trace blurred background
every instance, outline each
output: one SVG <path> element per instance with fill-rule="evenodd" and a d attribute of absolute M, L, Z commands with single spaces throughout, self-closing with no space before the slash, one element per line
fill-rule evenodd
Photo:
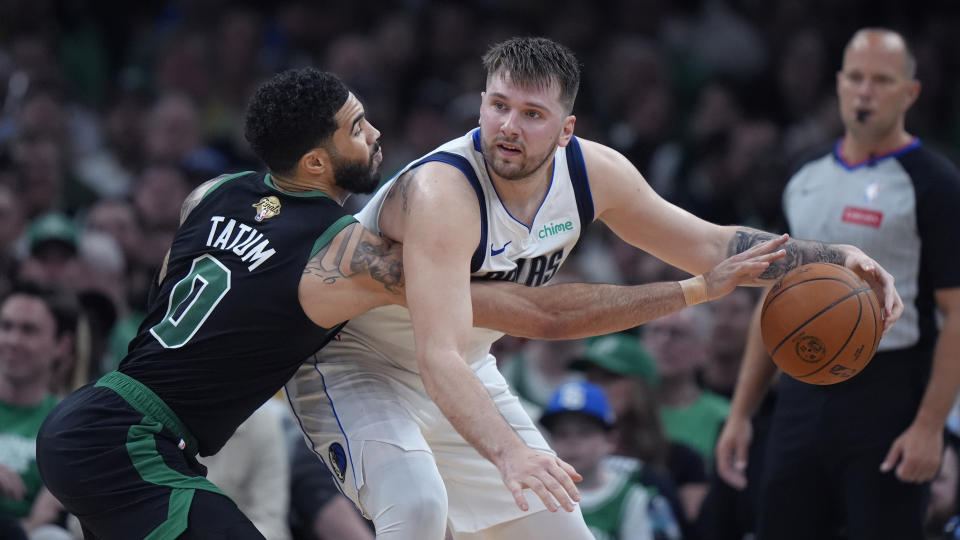
<path fill-rule="evenodd" d="M 363 99 L 369 120 L 383 133 L 384 179 L 430 149 L 475 127 L 484 80 L 479 58 L 490 44 L 514 35 L 546 35 L 572 48 L 583 64 L 583 81 L 575 108 L 577 136 L 602 142 L 624 153 L 662 196 L 706 219 L 723 224 L 738 223 L 775 231 L 784 230 L 779 197 L 790 174 L 804 161 L 827 150 L 842 133 L 835 96 L 835 78 L 845 43 L 857 28 L 883 25 L 904 33 L 917 56 L 922 94 L 907 116 L 907 129 L 957 162 L 960 158 L 960 5 L 952 0 L 667 0 L 599 1 L 477 0 L 455 3 L 414 0 L 391 2 L 234 2 L 225 0 L 106 2 L 78 0 L 1 0 L 0 17 L 0 298 L 16 278 L 57 284 L 76 292 L 86 316 L 76 358 L 61 364 L 53 386 L 61 393 L 117 366 L 142 317 L 148 287 L 177 226 L 181 201 L 194 186 L 219 174 L 261 168 L 242 137 L 244 105 L 257 84 L 276 71 L 310 65 L 337 73 Z M 633 283 L 679 278 L 684 275 L 622 243 L 598 224 L 592 228 L 557 279 Z M 718 394 L 731 385 L 747 316 L 756 295 L 746 294 L 704 311 L 716 338 L 694 371 L 701 381 L 714 378 Z M 505 369 L 523 378 L 520 359 L 558 366 L 557 357 L 576 358 L 583 343 L 552 345 L 506 338 L 497 345 Z M 571 373 L 546 367 L 533 374 L 542 406 L 553 387 Z"/>

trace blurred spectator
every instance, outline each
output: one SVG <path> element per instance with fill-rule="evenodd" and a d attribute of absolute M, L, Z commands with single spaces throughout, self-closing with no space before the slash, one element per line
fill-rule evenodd
<path fill-rule="evenodd" d="M 588 381 L 601 387 L 607 397 L 616 419 L 611 434 L 614 449 L 612 453 L 626 458 L 613 463 L 626 474 L 634 475 L 637 481 L 647 489 L 650 497 L 649 515 L 654 533 L 666 538 L 684 537 L 690 539 L 693 531 L 686 517 L 687 513 L 678 493 L 687 484 L 698 484 L 705 481 L 704 464 L 698 454 L 686 446 L 668 441 L 662 429 L 656 402 L 651 387 L 657 385 L 658 377 L 653 361 L 635 336 L 627 334 L 614 334 L 590 340 L 582 357 L 572 363 L 571 368 L 583 371 Z"/>
<path fill-rule="evenodd" d="M 705 304 L 711 315 L 712 326 L 706 360 L 700 373 L 702 385 L 705 389 L 729 399 L 732 396 L 746 342 L 746 338 L 754 308 L 758 297 L 757 288 L 737 287 L 732 293 Z"/>
<path fill-rule="evenodd" d="M 644 326 L 644 344 L 655 362 L 661 380 L 657 392 L 662 421 L 667 434 L 672 439 L 686 444 L 698 451 L 708 465 L 712 464 L 714 443 L 729 409 L 729 401 L 723 397 L 702 389 L 697 382 L 697 372 L 705 362 L 712 324 L 707 306 L 690 306 L 678 312 L 650 322 Z"/>
<path fill-rule="evenodd" d="M 70 354 L 78 312 L 75 298 L 63 292 L 35 285 L 23 284 L 14 289 L 0 305 L 0 515 L 18 520 L 31 539 L 71 539 L 70 534 L 59 528 L 62 506 L 44 489 L 35 460 L 35 439 L 41 423 L 56 403 L 56 398 L 48 391 L 57 363 Z"/>
<path fill-rule="evenodd" d="M 224 156 L 216 149 L 204 143 L 201 130 L 199 114 L 194 101 L 182 94 L 171 93 L 162 96 L 153 106 L 148 114 L 146 135 L 146 158 L 148 162 L 169 164 L 180 167 L 188 174 L 191 184 L 197 185 L 229 168 L 229 164 Z"/>
<path fill-rule="evenodd" d="M 575 377 L 575 373 L 568 371 L 567 367 L 574 358 L 579 355 L 581 348 L 581 341 L 562 341 L 529 340 L 525 343 L 520 351 L 510 357 L 504 365 L 502 372 L 516 395 L 538 410 L 530 411 L 532 417 L 536 418 L 547 404 L 557 387 Z"/>
<path fill-rule="evenodd" d="M 231 498 L 267 540 L 287 540 L 291 538 L 287 518 L 290 494 L 290 465 L 280 417 L 267 404 L 258 409 L 238 427 L 234 434 L 217 454 L 201 458 L 200 462 L 208 468 L 207 478 Z"/>
<path fill-rule="evenodd" d="M 960 538 L 960 455 L 958 451 L 960 440 L 956 436 L 948 435 L 944 446 L 943 455 L 939 471 L 931 483 L 930 496 L 930 501 L 925 522 L 925 532 L 927 540 L 950 540 Z"/>
<path fill-rule="evenodd" d="M 585 382 L 570 382 L 559 386 L 539 420 L 550 435 L 550 442 L 559 457 L 574 467 L 584 477 L 578 486 L 581 495 L 580 506 L 585 521 L 597 540 L 651 540 L 655 538 L 647 512 L 649 497 L 645 489 L 630 476 L 612 468 L 604 461 L 614 448 L 609 433 L 613 425 L 614 416 L 601 387 Z"/>
<path fill-rule="evenodd" d="M 38 217 L 30 223 L 27 233 L 29 254 L 21 266 L 19 274 L 21 278 L 37 282 L 54 284 L 65 288 L 72 289 L 85 282 L 86 275 L 78 256 L 78 227 L 73 220 L 60 213 L 50 213 Z"/>

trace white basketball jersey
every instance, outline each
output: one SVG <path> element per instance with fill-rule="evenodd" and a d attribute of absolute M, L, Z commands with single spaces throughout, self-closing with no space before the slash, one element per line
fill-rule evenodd
<path fill-rule="evenodd" d="M 566 147 L 558 147 L 555 153 L 551 184 L 531 227 L 515 219 L 501 202 L 487 171 L 480 144 L 480 132 L 479 127 L 460 138 L 450 141 L 409 165 L 381 187 L 356 218 L 367 228 L 379 234 L 379 218 L 381 206 L 394 181 L 406 171 L 432 161 L 444 162 L 459 169 L 476 192 L 481 211 L 481 239 L 472 259 L 471 270 L 474 279 L 507 280 L 531 286 L 542 286 L 553 277 L 578 240 L 585 226 L 593 220 L 593 204 L 579 143 L 574 136 Z M 319 358 L 334 358 L 340 348 L 363 346 L 378 352 L 381 360 L 410 371 L 417 372 L 414 350 L 413 328 L 408 309 L 398 306 L 385 306 L 370 311 L 351 320 L 342 331 L 340 340 L 332 342 L 319 353 Z M 472 365 L 487 358 L 491 344 L 503 335 L 499 332 L 475 327 L 465 359 Z M 457 224 L 437 224 L 451 227 Z"/>

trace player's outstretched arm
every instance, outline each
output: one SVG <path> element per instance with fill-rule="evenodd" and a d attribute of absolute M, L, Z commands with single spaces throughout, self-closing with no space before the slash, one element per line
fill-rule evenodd
<path fill-rule="evenodd" d="M 651 188 L 639 172 L 622 154 L 595 142 L 581 140 L 597 219 L 602 221 L 622 239 L 670 264 L 695 275 L 706 271 L 725 257 L 739 253 L 773 237 L 770 233 L 744 227 L 717 225 L 704 220 L 666 201 Z M 770 285 L 791 269 L 809 262 L 831 262 L 843 265 L 855 272 L 870 283 L 883 303 L 886 330 L 902 314 L 902 302 L 893 285 L 893 277 L 856 247 L 791 239 L 784 247 L 788 253 L 761 276 L 758 285 Z"/>
<path fill-rule="evenodd" d="M 704 274 L 681 282 L 663 282 L 632 286 L 572 283 L 538 287 L 528 287 L 512 283 L 475 281 L 472 285 L 474 326 L 489 328 L 517 336 L 541 339 L 574 339 L 606 334 L 632 328 L 677 311 L 688 305 L 712 300 L 730 293 L 736 286 L 754 282 L 772 264 L 786 255 L 781 248 L 788 239 L 786 234 L 760 243 L 745 251 L 728 257 Z"/>

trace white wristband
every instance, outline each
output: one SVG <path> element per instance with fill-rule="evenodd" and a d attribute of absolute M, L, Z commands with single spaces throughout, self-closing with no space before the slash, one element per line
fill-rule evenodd
<path fill-rule="evenodd" d="M 679 281 L 683 294 L 686 305 L 690 306 L 707 301 L 706 281 L 703 275 L 699 275 L 685 280 Z"/>

